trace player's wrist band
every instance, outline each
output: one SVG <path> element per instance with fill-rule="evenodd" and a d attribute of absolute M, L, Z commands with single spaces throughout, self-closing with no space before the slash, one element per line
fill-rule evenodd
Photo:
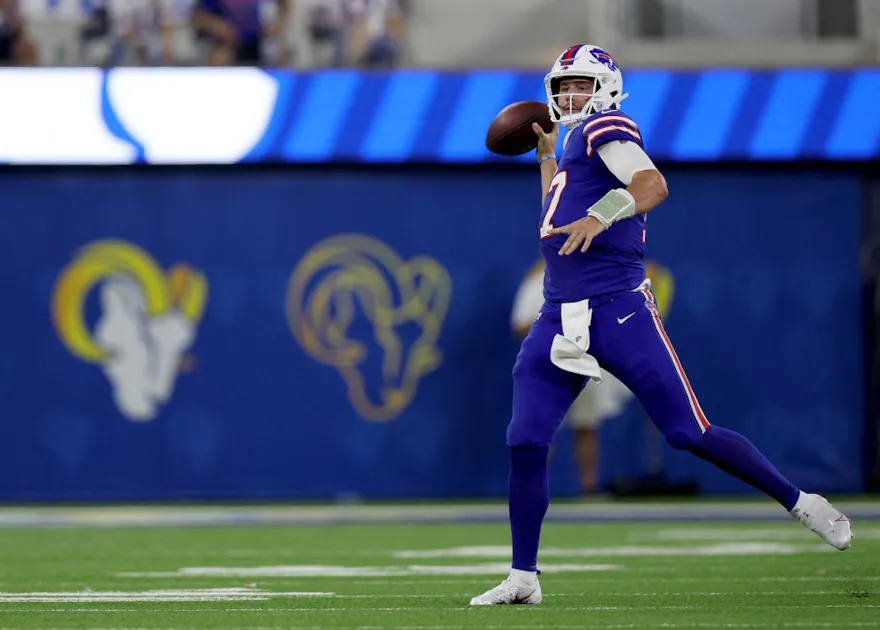
<path fill-rule="evenodd" d="M 553 154 L 546 154 L 548 155 L 541 156 L 537 158 L 537 162 L 540 164 L 548 160 L 552 159 L 556 160 L 556 156 Z"/>
<path fill-rule="evenodd" d="M 635 199 L 627 190 L 618 188 L 610 191 L 592 206 L 587 210 L 587 215 L 595 218 L 601 222 L 606 229 L 619 220 L 633 216 L 635 211 Z"/>

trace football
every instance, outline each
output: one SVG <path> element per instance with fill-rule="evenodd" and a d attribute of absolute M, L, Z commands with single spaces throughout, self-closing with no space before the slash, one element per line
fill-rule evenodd
<path fill-rule="evenodd" d="M 537 136 L 532 128 L 532 123 L 538 122 L 546 132 L 550 132 L 554 125 L 549 116 L 548 106 L 544 103 L 536 101 L 520 101 L 509 105 L 499 112 L 490 125 L 487 132 L 485 143 L 487 148 L 492 152 L 500 155 L 509 156 L 521 155 L 537 148 Z"/>

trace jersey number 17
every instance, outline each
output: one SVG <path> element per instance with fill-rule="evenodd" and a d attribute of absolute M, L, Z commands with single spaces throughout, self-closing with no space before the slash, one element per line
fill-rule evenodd
<path fill-rule="evenodd" d="M 556 226 L 553 222 L 553 217 L 557 209 L 564 189 L 567 183 L 567 171 L 563 170 L 557 173 L 551 181 L 548 195 L 552 195 L 552 197 L 543 218 L 540 228 L 540 237 L 542 240 L 551 236 L 550 231 Z"/>

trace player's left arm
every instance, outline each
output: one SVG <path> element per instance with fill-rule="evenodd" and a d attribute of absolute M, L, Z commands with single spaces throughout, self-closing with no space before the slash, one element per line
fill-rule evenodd
<path fill-rule="evenodd" d="M 552 229 L 551 234 L 568 234 L 568 238 L 559 251 L 559 255 L 568 255 L 578 250 L 586 252 L 594 238 L 617 221 L 639 214 L 645 214 L 662 202 L 669 195 L 665 179 L 638 143 L 624 140 L 602 143 L 595 149 L 611 173 L 627 188 L 614 188 L 588 209 L 587 216 L 568 225 Z"/>
<path fill-rule="evenodd" d="M 633 199 L 634 207 L 631 215 L 645 214 L 658 205 L 667 197 L 668 193 L 665 179 L 641 146 L 634 142 L 619 140 L 604 144 L 597 149 L 597 153 L 611 173 L 622 183 L 627 186 L 625 190 Z"/>

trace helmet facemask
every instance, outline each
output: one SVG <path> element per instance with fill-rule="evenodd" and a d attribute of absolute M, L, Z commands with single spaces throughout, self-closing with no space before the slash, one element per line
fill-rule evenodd
<path fill-rule="evenodd" d="M 611 108 L 618 108 L 620 102 L 626 95 L 621 96 L 613 75 L 609 73 L 590 74 L 579 72 L 570 74 L 561 71 L 552 72 L 545 77 L 545 83 L 551 120 L 559 123 L 569 129 L 574 129 L 590 116 L 600 111 Z M 563 80 L 580 80 L 592 83 L 592 93 L 581 92 L 561 93 L 560 89 Z M 589 97 L 585 105 L 579 109 L 574 109 L 572 101 L 574 97 Z"/>

